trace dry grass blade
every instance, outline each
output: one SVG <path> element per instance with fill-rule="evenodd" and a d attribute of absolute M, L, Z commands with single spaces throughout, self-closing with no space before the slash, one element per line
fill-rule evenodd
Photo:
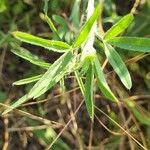
<path fill-rule="evenodd" d="M 123 131 L 134 141 L 142 148 L 145 150 L 149 150 L 146 148 L 136 139 L 126 130 L 119 124 L 114 120 L 110 117 L 104 112 L 96 106 L 95 107 L 96 109 L 104 115 L 116 125 Z"/>
<path fill-rule="evenodd" d="M 94 119 L 91 119 L 91 123 L 90 127 L 91 125 L 90 130 L 90 134 L 89 139 L 88 150 L 91 150 L 92 144 L 93 135 L 93 131 Z"/>
<path fill-rule="evenodd" d="M 145 54 L 144 52 L 144 54 L 140 54 L 126 61 L 126 65 L 129 65 L 137 62 L 138 61 L 139 61 L 146 57 L 150 55 L 150 53 Z"/>
<path fill-rule="evenodd" d="M 71 122 L 72 120 L 72 116 L 70 119 L 64 127 L 59 133 L 53 141 L 46 149 L 46 150 L 50 150 L 53 145 L 58 139 L 66 129 Z M 79 105 L 74 114 L 74 117 L 76 115 L 82 105 L 84 101 L 82 101 Z"/>
<path fill-rule="evenodd" d="M 95 117 L 100 124 L 109 132 L 114 135 L 119 136 L 123 135 L 123 133 L 119 132 L 121 133 L 112 131 L 98 118 L 98 116 L 96 114 Z"/>
<path fill-rule="evenodd" d="M 4 126 L 5 130 L 4 135 L 4 142 L 2 150 L 7 150 L 9 146 L 9 134 L 8 127 L 9 121 L 7 116 L 6 115 L 3 119 L 4 124 L 5 128 Z"/>
<path fill-rule="evenodd" d="M 54 124 L 58 125 L 63 126 L 62 124 L 57 122 L 46 119 L 32 114 L 18 109 L 15 110 L 15 111 L 24 116 L 26 116 L 34 120 L 36 120 L 43 123 L 44 124 L 49 124 L 47 125 Z M 0 103 L 0 105 L 4 107 L 8 108 L 11 106 L 5 105 L 7 104 Z"/>
<path fill-rule="evenodd" d="M 8 132 L 12 132 L 21 131 L 29 131 L 40 130 L 49 128 L 49 125 L 41 125 L 37 126 L 33 126 L 21 127 L 17 128 L 13 127 L 12 128 L 8 128 Z M 55 125 L 51 127 L 54 129 L 55 128 L 60 128 L 60 126 Z"/>
<path fill-rule="evenodd" d="M 80 87 L 77 87 L 73 89 L 68 91 L 52 97 L 51 98 L 47 98 L 39 101 L 33 102 L 29 102 L 22 105 L 19 107 L 25 107 L 26 106 L 39 104 L 44 103 L 53 99 L 56 99 L 66 94 L 72 93 L 73 92 L 80 89 L 78 88 Z"/>
<path fill-rule="evenodd" d="M 129 112 L 132 119 L 139 131 L 139 136 L 141 137 L 141 141 L 142 141 L 144 147 L 148 149 L 147 146 L 148 148 L 146 141 L 143 131 L 141 129 L 139 124 L 136 119 L 127 107 L 126 107 Z M 133 126 L 133 128 L 134 128 L 134 127 Z"/>

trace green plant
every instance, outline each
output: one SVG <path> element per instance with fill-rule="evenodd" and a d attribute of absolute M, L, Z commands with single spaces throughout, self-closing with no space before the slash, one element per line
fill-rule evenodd
<path fill-rule="evenodd" d="M 104 51 L 106 57 L 123 84 L 127 89 L 131 89 L 132 85 L 132 81 L 128 70 L 125 64 L 120 56 L 113 46 L 119 47 L 119 48 L 132 51 L 146 52 L 150 52 L 150 38 L 126 37 L 116 37 L 124 32 L 134 19 L 133 15 L 129 14 L 125 16 L 118 22 L 110 28 L 107 32 L 103 34 L 98 32 L 97 25 L 97 21 L 96 21 L 101 13 L 101 6 L 99 3 L 94 10 L 94 1 L 89 0 L 87 10 L 86 22 L 81 29 L 79 33 L 71 45 L 61 40 L 63 38 L 59 34 L 52 21 L 47 14 L 48 4 L 47 6 L 48 1 L 45 1 L 44 15 L 44 19 L 48 24 L 55 35 L 57 40 L 49 40 L 45 39 L 26 33 L 18 31 L 13 32 L 13 36 L 23 42 L 42 47 L 55 52 L 64 53 L 61 57 L 52 64 L 47 63 L 40 59 L 36 56 L 32 54 L 27 50 L 21 47 L 16 44 L 11 44 L 12 48 L 12 52 L 21 57 L 42 68 L 47 69 L 47 71 L 43 74 L 15 82 L 14 85 L 18 85 L 25 84 L 37 81 L 37 82 L 26 95 L 21 98 L 14 103 L 7 109 L 2 113 L 5 114 L 9 112 L 28 100 L 33 98 L 34 99 L 42 95 L 51 88 L 65 76 L 73 72 L 75 75 L 82 93 L 84 97 L 88 112 L 90 117 L 93 119 L 94 115 L 94 106 L 93 95 L 95 83 L 95 77 L 98 86 L 101 91 L 106 98 L 114 102 L 119 103 L 119 101 L 113 93 L 109 87 L 106 80 L 100 63 L 99 56 L 99 51 Z M 74 23 L 76 27 L 79 18 L 77 14 Z M 86 76 L 85 83 L 82 77 Z M 127 105 L 133 108 L 132 104 Z M 76 0 L 74 5 L 78 5 Z M 135 109 L 132 109 L 136 115 Z"/>
<path fill-rule="evenodd" d="M 6 10 L 6 7 L 5 0 L 1 0 L 0 3 L 0 12 L 2 12 Z"/>

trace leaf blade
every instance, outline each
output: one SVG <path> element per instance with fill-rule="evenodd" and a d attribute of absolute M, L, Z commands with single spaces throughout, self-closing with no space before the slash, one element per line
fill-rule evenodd
<path fill-rule="evenodd" d="M 58 52 L 65 52 L 70 49 L 70 45 L 67 44 L 67 43 L 60 41 L 56 41 L 52 40 L 44 39 L 40 37 L 35 36 L 31 34 L 30 34 L 23 32 L 17 31 L 12 33 L 15 38 L 19 39 L 19 40 L 27 43 L 30 44 L 43 47 L 44 48 Z"/>
<path fill-rule="evenodd" d="M 21 98 L 15 102 L 5 110 L 3 110 L 5 111 L 1 114 L 4 115 L 8 113 L 14 109 L 18 107 L 23 103 L 27 101 L 29 99 L 30 99 L 27 94 L 23 96 Z"/>
<path fill-rule="evenodd" d="M 70 52 L 68 52 L 63 55 L 52 65 L 50 67 L 47 71 L 42 77 L 34 86 L 30 91 L 28 95 L 29 95 L 29 97 L 37 98 L 38 97 L 44 93 L 53 86 L 64 76 L 67 71 L 67 69 L 69 66 L 69 64 L 73 58 L 73 54 Z"/>
<path fill-rule="evenodd" d="M 130 99 L 129 99 L 125 101 L 128 107 L 132 112 L 137 119 L 137 120 L 143 124 L 148 125 L 150 126 L 150 116 L 149 112 L 148 112 L 144 109 L 136 104 L 135 102 Z"/>
<path fill-rule="evenodd" d="M 85 88 L 85 95 L 84 93 L 85 97 L 85 101 L 87 110 L 91 119 L 93 119 L 94 115 L 94 104 L 93 93 L 93 89 L 94 75 L 94 70 L 93 65 L 91 62 L 87 71 L 86 79 Z"/>
<path fill-rule="evenodd" d="M 141 52 L 150 52 L 150 38 L 146 38 L 132 37 L 116 37 L 114 38 L 107 41 L 107 42 L 113 45 L 126 50 L 129 50 Z"/>
<path fill-rule="evenodd" d="M 83 95 L 84 97 L 85 95 L 84 96 L 85 91 L 85 88 L 81 77 L 80 76 L 79 72 L 77 71 L 74 72 L 79 86 L 81 91 Z"/>
<path fill-rule="evenodd" d="M 101 6 L 99 4 L 95 9 L 92 15 L 87 22 L 86 22 L 81 30 L 81 31 L 78 35 L 72 46 L 74 48 L 76 48 L 80 46 L 87 38 L 94 23 L 97 19 L 99 15 L 101 10 Z"/>
<path fill-rule="evenodd" d="M 114 70 L 117 74 L 119 77 L 121 81 L 127 89 L 130 89 L 132 87 L 132 83 L 130 73 L 129 73 L 127 68 L 123 61 L 122 60 L 119 54 L 115 50 L 112 46 L 105 43 L 104 44 L 105 50 L 105 54 L 108 59 L 109 63 L 110 63 Z"/>
<path fill-rule="evenodd" d="M 95 74 L 97 81 L 98 86 L 99 88 L 102 92 L 105 97 L 114 102 L 118 102 L 118 100 L 112 92 L 109 87 L 104 76 L 101 66 L 97 57 L 96 57 L 94 61 L 94 68 Z"/>
<path fill-rule="evenodd" d="M 51 19 L 51 18 L 48 17 L 48 15 L 45 15 L 44 19 L 45 17 L 45 20 L 54 34 L 55 34 L 57 39 L 60 40 L 62 39 L 60 38 L 58 32 L 53 23 Z"/>
<path fill-rule="evenodd" d="M 37 55 L 31 53 L 31 52 L 24 48 L 16 46 L 13 46 L 13 48 L 11 48 L 11 52 L 20 57 L 28 61 L 33 64 L 41 67 L 45 69 L 48 69 L 51 64 L 49 63 L 47 63 L 39 58 Z"/>
<path fill-rule="evenodd" d="M 69 63 L 72 59 L 73 58 L 73 54 L 70 52 L 66 53 L 62 55 L 64 56 L 59 57 L 61 58 L 59 59 L 52 65 L 50 67 L 47 71 L 41 78 L 32 88 L 29 92 L 29 93 L 25 95 L 15 102 L 7 109 L 2 113 L 3 115 L 9 112 L 18 107 L 23 103 L 27 101 L 32 98 L 36 98 L 43 94 L 44 93 L 57 83 L 64 75 L 67 70 L 67 69 L 69 65 Z M 61 73 L 61 75 L 57 75 L 57 73 L 61 70 L 62 70 L 61 66 L 63 66 L 64 69 L 63 70 Z M 62 64 L 64 65 L 60 64 L 59 64 L 61 60 L 65 61 L 66 59 L 68 60 Z M 51 73 L 54 68 L 55 68 L 56 68 L 52 74 L 51 78 L 50 76 L 50 71 Z M 55 66 L 59 65 L 58 66 L 58 67 Z M 66 65 L 67 63 L 68 65 Z"/>
<path fill-rule="evenodd" d="M 13 85 L 22 85 L 31 83 L 39 80 L 43 75 L 39 75 L 35 76 L 23 79 L 19 80 L 14 82 Z"/>
<path fill-rule="evenodd" d="M 80 21 L 79 17 L 80 19 L 80 6 L 81 0 L 75 0 L 73 6 L 71 13 L 70 18 L 73 24 L 76 28 L 79 28 Z"/>
<path fill-rule="evenodd" d="M 134 18 L 132 14 L 131 13 L 125 16 L 119 21 L 114 25 L 105 33 L 104 38 L 105 40 L 112 39 L 114 37 L 115 37 L 124 31 L 130 24 L 133 20 Z"/>

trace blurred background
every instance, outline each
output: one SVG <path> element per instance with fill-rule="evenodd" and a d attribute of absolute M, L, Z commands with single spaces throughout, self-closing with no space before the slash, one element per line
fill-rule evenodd
<path fill-rule="evenodd" d="M 29 101 L 7 115 L 0 118 L 0 149 L 5 150 L 42 150 L 51 147 L 52 150 L 84 150 L 88 149 L 93 150 L 138 150 L 143 148 L 136 143 L 130 136 L 131 135 L 141 143 L 146 149 L 150 149 L 150 64 L 150 57 L 148 53 L 144 53 L 130 52 L 119 49 L 117 49 L 130 70 L 133 82 L 133 88 L 129 91 L 125 90 L 110 66 L 108 64 L 104 70 L 107 76 L 107 80 L 113 91 L 123 102 L 127 100 L 132 100 L 134 107 L 130 107 L 125 103 L 119 106 L 106 100 L 96 88 L 95 91 L 95 104 L 99 109 L 95 109 L 96 116 L 93 122 L 90 120 L 84 104 L 82 105 L 83 98 L 77 85 L 73 74 L 65 78 L 65 87 L 60 83 L 35 101 Z M 33 46 L 28 44 L 20 43 L 12 37 L 11 32 L 19 30 L 33 34 L 48 39 L 55 39 L 55 37 L 47 24 L 43 20 L 43 16 L 44 0 L 0 0 L 0 114 L 13 102 L 29 91 L 33 84 L 18 86 L 12 86 L 13 82 L 25 78 L 44 73 L 45 70 L 37 66 L 33 65 L 12 53 L 10 43 L 17 42 L 22 46 L 38 56 L 47 62 L 52 63 L 60 56 L 60 54 L 48 51 L 39 47 Z M 150 37 L 150 0 L 103 0 L 103 11 L 100 22 L 99 30 L 106 31 L 123 16 L 133 11 L 135 17 L 134 21 L 123 35 L 129 36 Z M 74 38 L 84 23 L 84 16 L 86 13 L 87 0 L 49 0 L 48 14 L 57 28 L 59 34 L 65 42 L 71 43 Z M 109 117 L 119 124 L 124 129 L 128 131 L 129 135 L 122 131 L 122 129 L 113 122 Z M 105 61 L 105 58 L 102 53 L 102 60 Z M 100 1 L 95 0 L 96 4 Z M 55 139 L 55 143 L 51 144 Z"/>

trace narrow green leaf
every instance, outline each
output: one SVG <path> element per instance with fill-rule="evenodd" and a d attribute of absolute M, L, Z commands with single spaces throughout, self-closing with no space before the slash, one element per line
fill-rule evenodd
<path fill-rule="evenodd" d="M 66 53 L 60 57 L 57 61 L 53 63 L 47 71 L 42 77 L 33 87 L 30 91 L 28 95 L 29 95 L 29 97 L 37 98 L 38 97 L 44 93 L 57 83 L 65 74 L 66 73 L 68 68 L 70 65 L 70 63 L 73 59 L 73 54 L 70 52 L 68 52 Z"/>
<path fill-rule="evenodd" d="M 49 0 L 44 0 L 44 8 L 43 9 L 45 14 L 47 15 L 48 10 L 48 6 Z"/>
<path fill-rule="evenodd" d="M 70 45 L 67 44 L 67 43 L 60 41 L 49 40 L 38 37 L 24 32 L 17 31 L 12 33 L 14 36 L 14 37 L 24 42 L 34 45 L 44 47 L 44 48 L 58 52 L 65 52 L 70 49 Z"/>
<path fill-rule="evenodd" d="M 39 80 L 43 75 L 39 75 L 31 77 L 23 79 L 22 79 L 13 83 L 13 85 L 22 85 L 34 82 Z"/>
<path fill-rule="evenodd" d="M 104 38 L 105 40 L 112 39 L 114 37 L 115 37 L 124 31 L 130 24 L 133 20 L 134 18 L 132 14 L 131 13 L 125 16 L 119 21 L 114 25 L 105 33 Z"/>
<path fill-rule="evenodd" d="M 47 71 L 41 78 L 33 87 L 30 91 L 29 94 L 27 94 L 15 102 L 7 109 L 3 112 L 3 115 L 18 107 L 23 103 L 27 101 L 32 98 L 36 98 L 40 96 L 48 90 L 58 82 L 64 76 L 67 71 L 68 66 L 69 68 L 70 63 L 73 58 L 73 54 L 70 52 L 68 52 L 64 54 L 52 65 L 50 67 Z"/>
<path fill-rule="evenodd" d="M 58 40 L 62 40 L 61 39 L 58 34 L 58 32 L 53 23 L 51 19 L 52 18 L 49 18 L 46 14 L 44 18 L 45 18 L 45 20 L 54 34 L 55 34 Z"/>
<path fill-rule="evenodd" d="M 3 115 L 4 115 L 11 111 L 17 107 L 18 107 L 23 103 L 27 101 L 29 99 L 30 99 L 27 94 L 25 95 L 15 102 L 5 110 L 2 114 Z"/>
<path fill-rule="evenodd" d="M 81 0 L 75 0 L 74 3 L 71 14 L 70 18 L 73 23 L 73 24 L 77 29 L 79 27 L 80 23 L 79 19 L 80 17 L 80 6 Z"/>
<path fill-rule="evenodd" d="M 11 49 L 11 53 L 12 52 L 16 55 L 26 60 L 35 65 L 39 66 L 43 68 L 48 69 L 51 64 L 49 63 L 47 63 L 39 58 L 37 55 L 33 54 L 29 51 L 21 47 L 16 46 L 12 46 L 14 47 Z"/>
<path fill-rule="evenodd" d="M 52 17 L 55 22 L 65 27 L 66 26 L 68 26 L 67 22 L 64 17 L 57 15 L 53 15 Z"/>
<path fill-rule="evenodd" d="M 99 4 L 95 9 L 92 15 L 89 19 L 85 24 L 81 30 L 81 31 L 75 40 L 72 47 L 75 48 L 79 47 L 87 38 L 95 21 L 96 21 L 99 15 L 100 15 L 101 7 Z"/>
<path fill-rule="evenodd" d="M 142 52 L 150 52 L 150 38 L 146 38 L 132 37 L 116 37 L 114 38 L 107 41 L 107 42 L 113 45 L 123 49 L 135 51 Z"/>
<path fill-rule="evenodd" d="M 134 101 L 130 100 L 127 100 L 125 101 L 127 105 L 137 119 L 138 121 L 139 119 L 139 122 L 143 123 L 141 124 L 149 125 L 150 127 L 150 116 L 149 112 L 148 112 L 144 109 L 136 104 Z"/>
<path fill-rule="evenodd" d="M 81 77 L 80 76 L 79 72 L 77 71 L 74 72 L 78 83 L 83 96 L 86 96 L 84 95 L 85 93 L 85 88 Z"/>
<path fill-rule="evenodd" d="M 126 66 L 122 60 L 120 56 L 111 45 L 104 43 L 106 57 L 107 57 L 109 62 L 113 68 L 115 72 L 116 72 L 119 77 L 121 81 L 127 89 L 129 89 L 133 86 L 132 85 L 131 77 Z"/>
<path fill-rule="evenodd" d="M 82 60 L 81 61 L 79 64 L 79 68 L 81 68 L 80 70 L 80 74 L 79 72 L 80 76 L 81 76 L 85 75 L 89 67 L 90 61 L 90 59 L 86 58 Z M 85 56 L 85 55 L 84 54 L 84 56 Z M 87 55 L 87 57 L 88 57 L 88 56 Z"/>
<path fill-rule="evenodd" d="M 118 100 L 112 92 L 109 87 L 107 83 L 103 72 L 101 66 L 97 57 L 96 57 L 94 61 L 94 68 L 95 74 L 97 81 L 98 86 L 102 92 L 105 97 L 114 102 L 118 102 Z"/>
<path fill-rule="evenodd" d="M 89 67 L 87 71 L 86 79 L 85 88 L 85 92 L 84 96 L 85 94 L 85 99 L 86 107 L 90 117 L 91 118 L 93 119 L 94 115 L 94 105 L 93 94 L 93 90 L 94 76 L 94 71 L 93 64 L 90 63 Z"/>

